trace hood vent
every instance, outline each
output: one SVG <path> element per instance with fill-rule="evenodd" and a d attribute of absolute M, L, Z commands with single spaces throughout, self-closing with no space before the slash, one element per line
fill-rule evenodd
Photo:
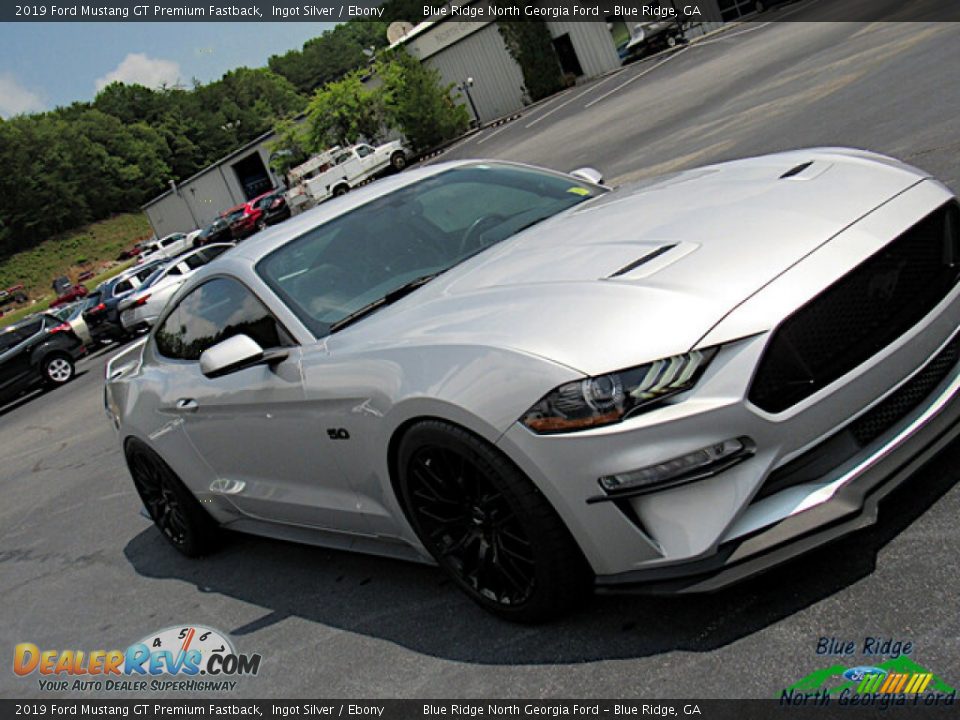
<path fill-rule="evenodd" d="M 812 166 L 814 161 L 809 161 L 798 165 L 788 170 L 780 176 L 780 179 L 786 179 L 794 177 L 802 173 L 810 167 Z"/>
<path fill-rule="evenodd" d="M 663 255 L 677 247 L 675 243 L 661 246 L 631 263 L 623 267 L 612 274 L 607 278 L 613 278 L 628 274 L 637 268 Z"/>

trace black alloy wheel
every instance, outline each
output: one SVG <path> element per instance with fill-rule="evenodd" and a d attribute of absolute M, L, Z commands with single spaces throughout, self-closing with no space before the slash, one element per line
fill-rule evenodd
<path fill-rule="evenodd" d="M 401 494 L 412 525 L 423 543 L 440 565 L 475 602 L 502 618 L 520 622 L 541 622 L 566 612 L 587 597 L 592 587 L 592 573 L 569 532 L 539 490 L 496 449 L 461 428 L 438 421 L 424 421 L 411 428 L 403 437 L 399 450 Z"/>
<path fill-rule="evenodd" d="M 128 466 L 136 489 L 149 515 L 166 540 L 183 554 L 191 557 L 203 554 L 213 548 L 215 542 L 216 527 L 213 521 L 166 463 L 154 452 L 139 442 L 130 441 L 126 453 Z"/>
<path fill-rule="evenodd" d="M 428 446 L 420 448 L 411 460 L 409 490 L 420 525 L 438 553 L 454 568 L 456 575 L 476 593 L 496 603 L 510 606 L 522 604 L 530 597 L 535 586 L 534 559 L 530 541 L 523 527 L 504 497 L 490 482 L 471 459 L 448 448 Z"/>

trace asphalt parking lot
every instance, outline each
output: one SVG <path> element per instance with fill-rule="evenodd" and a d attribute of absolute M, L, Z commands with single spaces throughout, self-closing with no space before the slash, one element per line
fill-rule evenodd
<path fill-rule="evenodd" d="M 579 614 L 555 625 L 531 628 L 508 625 L 483 614 L 431 567 L 236 536 L 217 555 L 194 561 L 177 556 L 143 517 L 101 402 L 104 366 L 113 350 L 108 348 L 81 362 L 75 382 L 0 409 L 0 620 L 5 654 L 21 641 L 47 648 L 119 649 L 155 630 L 183 623 L 206 624 L 231 634 L 239 651 L 263 655 L 260 674 L 239 684 L 235 697 L 401 697 L 605 697 L 609 698 L 770 697 L 812 671 L 833 663 L 815 653 L 818 640 L 825 636 L 861 643 L 868 636 L 912 642 L 913 659 L 954 685 L 960 682 L 960 581 L 954 567 L 960 552 L 960 446 L 954 445 L 882 505 L 879 525 L 733 589 L 702 597 L 598 597 Z M 708 162 L 802 146 L 855 145 L 899 156 L 960 188 L 960 85 L 960 26 L 755 23 L 735 27 L 670 55 L 636 64 L 540 104 L 508 124 L 484 130 L 453 146 L 442 158 L 504 157 L 567 170 L 584 165 L 599 167 L 613 185 Z M 42 697 L 35 676 L 25 679 L 0 672 L 0 693 L 5 697 Z"/>

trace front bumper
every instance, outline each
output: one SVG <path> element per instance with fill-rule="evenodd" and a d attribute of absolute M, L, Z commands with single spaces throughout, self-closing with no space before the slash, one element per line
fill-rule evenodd
<path fill-rule="evenodd" d="M 765 344 L 766 337 L 754 338 L 724 349 L 690 397 L 611 427 L 567 435 L 537 436 L 518 423 L 501 438 L 500 445 L 539 486 L 563 518 L 594 569 L 599 587 L 624 590 L 642 584 L 676 592 L 708 591 L 733 583 L 876 521 L 878 502 L 960 434 L 960 364 L 951 365 L 934 389 L 866 447 L 845 454 L 817 475 L 764 494 L 772 477 L 809 453 L 814 453 L 922 375 L 937 356 L 956 344 L 958 335 L 954 312 L 940 312 L 935 318 L 877 358 L 856 377 L 829 388 L 800 412 L 771 418 L 743 399 L 752 363 Z M 737 436 L 750 438 L 756 443 L 749 456 L 687 484 L 608 502 L 597 502 L 599 477 L 659 463 Z M 949 302 L 950 310 L 960 312 L 960 293 Z M 901 367 L 914 369 L 904 376 Z"/>
<path fill-rule="evenodd" d="M 960 436 L 960 372 L 956 369 L 939 394 L 913 414 L 911 421 L 861 457 L 855 457 L 837 469 L 838 478 L 824 489 L 823 494 L 829 499 L 755 532 L 720 545 L 716 554 L 706 559 L 676 566 L 635 571 L 598 578 L 598 586 L 604 590 L 625 591 L 641 585 L 646 592 L 655 590 L 679 593 L 713 591 L 740 581 L 875 523 L 880 501 Z"/>

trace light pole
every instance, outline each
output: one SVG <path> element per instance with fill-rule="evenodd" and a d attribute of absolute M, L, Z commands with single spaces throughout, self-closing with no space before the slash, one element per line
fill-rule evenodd
<path fill-rule="evenodd" d="M 480 119 L 478 111 L 469 89 L 474 83 L 473 77 L 468 77 L 461 85 L 467 98 L 478 126 L 480 125 Z"/>

